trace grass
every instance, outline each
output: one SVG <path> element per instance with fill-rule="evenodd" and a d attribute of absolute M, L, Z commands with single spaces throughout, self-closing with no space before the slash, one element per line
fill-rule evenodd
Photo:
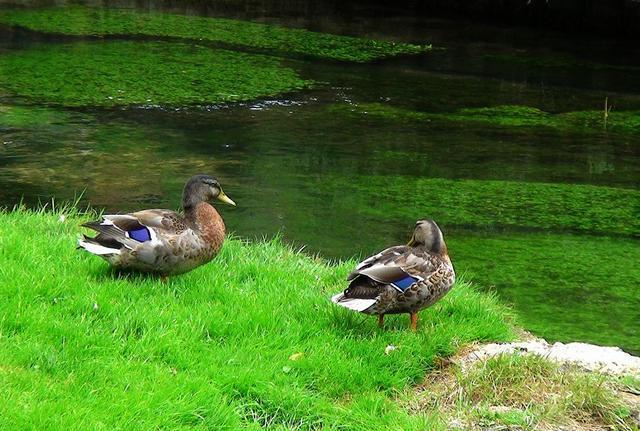
<path fill-rule="evenodd" d="M 363 62 L 403 54 L 414 54 L 424 52 L 431 47 L 426 46 L 375 40 L 313 32 L 306 30 L 230 19 L 202 17 L 163 13 L 146 13 L 133 10 L 119 9 L 105 9 L 76 6 L 63 8 L 23 9 L 0 11 L 0 22 L 7 24 L 20 26 L 40 32 L 82 36 L 127 35 L 163 36 L 185 39 L 221 42 L 232 45 L 288 52 L 345 61 Z"/>
<path fill-rule="evenodd" d="M 295 71 L 281 65 L 277 58 L 179 43 L 151 42 L 106 41 L 102 42 L 39 45 L 23 51 L 13 52 L 0 57 L 0 85 L 9 91 L 32 100 L 67 106 L 116 106 L 120 105 L 175 106 L 240 101 L 275 95 L 308 87 L 312 82 L 300 78 Z"/>
<path fill-rule="evenodd" d="M 332 306 L 327 297 L 344 287 L 344 277 L 355 262 L 330 262 L 299 253 L 277 240 L 248 244 L 236 238 L 229 239 L 215 262 L 163 284 L 158 279 L 134 275 L 120 276 L 108 270 L 105 261 L 74 249 L 80 221 L 92 216 L 63 208 L 48 212 L 19 209 L 0 213 L 0 371 L 0 428 L 5 429 L 332 429 L 353 430 L 386 429 L 438 429 L 432 413 L 411 413 L 396 402 L 396 395 L 422 379 L 438 357 L 451 355 L 461 346 L 476 340 L 506 340 L 513 337 L 509 314 L 492 296 L 478 293 L 468 281 L 460 280 L 449 295 L 434 307 L 421 313 L 420 330 L 414 334 L 407 330 L 407 316 L 391 317 L 385 330 L 378 330 L 374 319 Z M 389 344 L 398 347 L 387 356 L 384 351 Z"/>
<path fill-rule="evenodd" d="M 563 426 L 578 430 L 601 429 L 637 430 L 628 405 L 617 391 L 615 380 L 601 375 L 583 372 L 574 366 L 561 366 L 537 355 L 522 356 L 515 354 L 505 354 L 483 361 L 479 361 L 465 367 L 458 364 L 430 375 L 419 392 L 406 394 L 411 409 L 419 411 L 439 411 L 449 417 L 449 423 L 458 424 L 452 429 L 503 429 L 534 430 L 558 429 Z"/>
<path fill-rule="evenodd" d="M 437 121 L 478 123 L 502 127 L 544 127 L 575 132 L 600 132 L 605 130 L 603 111 L 578 111 L 552 114 L 534 107 L 518 105 L 503 105 L 475 108 L 463 108 L 452 112 L 436 113 L 413 111 L 378 103 L 369 103 L 354 105 L 335 105 L 332 109 L 341 112 L 349 112 L 353 115 L 371 115 L 394 121 L 409 122 L 424 122 Z M 612 110 L 608 115 L 606 130 L 611 132 L 629 134 L 636 134 L 640 132 L 640 111 L 620 111 Z"/>

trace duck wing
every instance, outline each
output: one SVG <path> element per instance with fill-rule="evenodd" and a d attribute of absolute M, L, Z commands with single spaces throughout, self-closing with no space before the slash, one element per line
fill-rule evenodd
<path fill-rule="evenodd" d="M 180 214 L 170 210 L 151 209 L 128 214 L 117 214 L 103 215 L 102 219 L 85 223 L 81 225 L 99 233 L 93 238 L 85 236 L 83 240 L 79 240 L 79 246 L 95 254 L 117 254 L 123 247 L 130 250 L 134 249 L 142 243 L 158 241 L 158 235 L 177 234 L 187 229 L 184 219 Z"/>
<path fill-rule="evenodd" d="M 186 223 L 184 217 L 180 214 L 174 211 L 162 209 L 149 209 L 136 212 L 129 215 L 134 217 L 144 226 L 156 229 L 162 229 L 171 233 L 178 234 L 189 228 Z"/>
<path fill-rule="evenodd" d="M 380 291 L 389 284 L 402 292 L 416 281 L 426 278 L 437 270 L 443 262 L 440 257 L 427 251 L 407 246 L 396 246 L 388 249 L 361 262 L 347 278 L 351 282 L 348 290 L 353 288 L 354 293 L 358 292 L 357 286 L 374 284 Z"/>
<path fill-rule="evenodd" d="M 375 304 L 379 296 L 388 291 L 399 293 L 403 292 L 417 282 L 425 279 L 435 272 L 443 263 L 441 258 L 426 251 L 407 246 L 394 246 L 366 259 L 356 266 L 355 270 L 348 275 L 347 279 L 350 283 L 346 290 L 336 295 L 331 299 L 335 303 L 357 311 L 363 311 Z"/>

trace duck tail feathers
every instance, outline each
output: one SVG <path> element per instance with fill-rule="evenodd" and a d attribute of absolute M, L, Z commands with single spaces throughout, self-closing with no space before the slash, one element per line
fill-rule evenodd
<path fill-rule="evenodd" d="M 91 221 L 80 225 L 98 232 L 98 235 L 93 238 L 85 237 L 83 241 L 95 244 L 112 249 L 119 249 L 124 247 L 132 249 L 140 243 L 134 239 L 131 239 L 126 231 L 122 229 L 107 218 L 104 218 L 100 221 Z"/>
<path fill-rule="evenodd" d="M 376 303 L 376 299 L 352 298 L 346 298 L 343 292 L 334 295 L 331 299 L 331 301 L 336 304 L 344 307 L 354 311 L 363 312 L 369 308 Z"/>
<path fill-rule="evenodd" d="M 90 238 L 83 234 L 83 239 L 78 240 L 78 248 L 81 248 L 93 254 L 101 256 L 106 255 L 120 254 L 122 245 L 114 241 L 107 244 L 102 244 L 94 239 L 96 238 Z"/>

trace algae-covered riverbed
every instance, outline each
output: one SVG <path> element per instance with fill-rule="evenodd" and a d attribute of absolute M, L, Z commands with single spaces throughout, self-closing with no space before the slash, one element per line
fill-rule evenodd
<path fill-rule="evenodd" d="M 115 212 L 149 207 L 176 207 L 185 178 L 197 171 L 218 175 L 239 208 L 223 212 L 229 229 L 246 238 L 282 234 L 285 240 L 329 258 L 359 257 L 391 244 L 404 242 L 416 218 L 434 217 L 444 230 L 457 271 L 511 303 L 524 326 L 551 340 L 580 340 L 616 345 L 640 353 L 639 339 L 640 183 L 640 67 L 637 47 L 585 39 L 579 45 L 549 34 L 543 44 L 525 30 L 470 27 L 461 34 L 454 23 L 399 16 L 387 21 L 362 17 L 351 22 L 311 17 L 299 21 L 280 17 L 205 16 L 192 10 L 73 9 L 1 9 L 0 24 L 0 205 L 70 199 L 83 192 L 81 203 Z M 605 121 L 604 102 L 613 107 Z"/>

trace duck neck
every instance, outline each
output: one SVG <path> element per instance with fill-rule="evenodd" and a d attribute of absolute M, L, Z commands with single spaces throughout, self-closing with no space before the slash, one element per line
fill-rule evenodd
<path fill-rule="evenodd" d="M 225 232 L 225 226 L 223 220 L 215 208 L 207 202 L 199 202 L 188 214 L 186 209 L 185 212 L 185 216 L 188 217 L 195 227 L 200 233 L 201 237 L 216 250 L 220 248 L 224 240 Z"/>
<path fill-rule="evenodd" d="M 193 220 L 198 204 L 203 203 L 203 200 L 197 196 L 193 194 L 189 194 L 185 193 L 183 196 L 182 203 L 183 210 L 186 218 Z"/>
<path fill-rule="evenodd" d="M 429 247 L 424 244 L 419 245 L 414 247 L 428 252 L 434 254 L 444 257 L 448 257 L 448 250 L 446 245 L 444 241 L 438 240 L 430 247 Z"/>

